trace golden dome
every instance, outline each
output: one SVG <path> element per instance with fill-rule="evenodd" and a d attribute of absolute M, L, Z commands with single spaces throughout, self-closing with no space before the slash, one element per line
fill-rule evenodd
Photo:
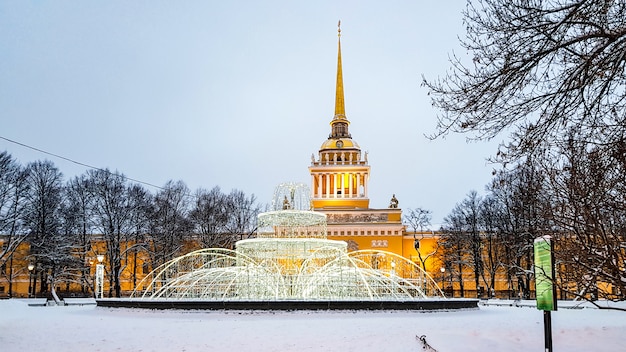
<path fill-rule="evenodd" d="M 325 141 L 320 148 L 320 151 L 327 150 L 332 150 L 353 149 L 351 150 L 358 149 L 360 150 L 358 143 L 349 138 L 330 138 Z"/>

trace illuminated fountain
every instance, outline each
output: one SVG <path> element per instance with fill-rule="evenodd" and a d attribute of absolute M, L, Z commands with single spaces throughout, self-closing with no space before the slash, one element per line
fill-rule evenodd
<path fill-rule="evenodd" d="M 146 289 L 133 292 L 132 297 L 145 299 L 235 301 L 403 301 L 444 296 L 431 277 L 418 266 L 405 258 L 389 252 L 373 250 L 347 251 L 347 242 L 326 239 L 326 214 L 306 210 L 310 204 L 308 186 L 301 184 L 288 183 L 279 185 L 276 189 L 273 204 L 274 210 L 258 215 L 258 229 L 256 238 L 237 241 L 235 250 L 216 248 L 198 250 L 177 258 L 161 266 L 148 275 L 137 287 Z"/>

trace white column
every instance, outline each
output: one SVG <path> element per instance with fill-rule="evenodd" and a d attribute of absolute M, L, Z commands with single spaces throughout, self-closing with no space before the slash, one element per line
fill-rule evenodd
<path fill-rule="evenodd" d="M 361 179 L 361 173 L 357 173 L 356 178 L 357 176 L 357 197 L 358 197 L 362 196 L 360 195 Z"/>
<path fill-rule="evenodd" d="M 324 175 L 326 179 L 326 198 L 330 198 L 330 174 L 327 173 Z"/>
<path fill-rule="evenodd" d="M 367 199 L 368 196 L 368 173 L 364 174 L 364 195 Z"/>
<path fill-rule="evenodd" d="M 346 196 L 344 193 L 343 185 L 346 184 L 343 182 L 346 182 L 345 175 L 343 172 L 339 174 L 339 191 L 341 191 L 341 195 L 340 196 L 341 198 L 345 198 Z"/>
<path fill-rule="evenodd" d="M 349 189 L 349 197 L 352 198 L 353 196 L 353 181 L 354 175 L 353 173 L 349 173 L 348 175 Z"/>
<path fill-rule="evenodd" d="M 323 179 L 322 174 L 318 174 L 317 177 L 318 180 L 316 194 L 317 197 L 320 198 L 322 197 L 322 185 Z"/>

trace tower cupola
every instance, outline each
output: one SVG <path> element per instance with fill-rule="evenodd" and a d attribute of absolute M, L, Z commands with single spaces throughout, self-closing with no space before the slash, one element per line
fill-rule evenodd
<path fill-rule="evenodd" d="M 360 146 L 353 140 L 349 130 L 350 123 L 346 116 L 345 109 L 342 66 L 341 47 L 341 33 L 340 22 L 339 20 L 338 29 L 338 46 L 337 69 L 336 83 L 335 106 L 335 113 L 330 123 L 331 131 L 327 140 L 322 145 L 319 152 L 322 154 L 329 150 L 334 151 L 340 149 L 346 151 L 350 150 L 360 156 Z"/>
<path fill-rule="evenodd" d="M 321 145 L 317 159 L 313 154 L 309 169 L 312 177 L 312 208 L 317 209 L 360 209 L 369 207 L 369 200 L 367 194 L 367 187 L 370 169 L 367 159 L 367 152 L 363 156 L 359 145 L 353 140 L 349 130 L 350 123 L 346 116 L 345 109 L 341 49 L 341 30 L 339 21 L 338 28 L 338 51 L 335 102 L 335 113 L 330 123 L 331 132 L 326 141 Z"/>

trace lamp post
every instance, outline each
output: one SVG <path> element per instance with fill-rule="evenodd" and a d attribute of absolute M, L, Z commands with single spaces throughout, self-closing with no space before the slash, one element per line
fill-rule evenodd
<path fill-rule="evenodd" d="M 31 298 L 33 293 L 32 290 L 33 290 L 32 283 L 33 271 L 35 267 L 34 264 L 30 263 L 29 262 L 27 269 L 28 267 L 29 275 L 29 282 L 28 293 L 28 297 Z"/>
<path fill-rule="evenodd" d="M 103 292 L 104 272 L 104 264 L 102 264 L 102 263 L 104 259 L 104 255 L 98 254 L 100 255 L 97 255 L 98 264 L 96 264 L 96 298 L 103 298 Z"/>

